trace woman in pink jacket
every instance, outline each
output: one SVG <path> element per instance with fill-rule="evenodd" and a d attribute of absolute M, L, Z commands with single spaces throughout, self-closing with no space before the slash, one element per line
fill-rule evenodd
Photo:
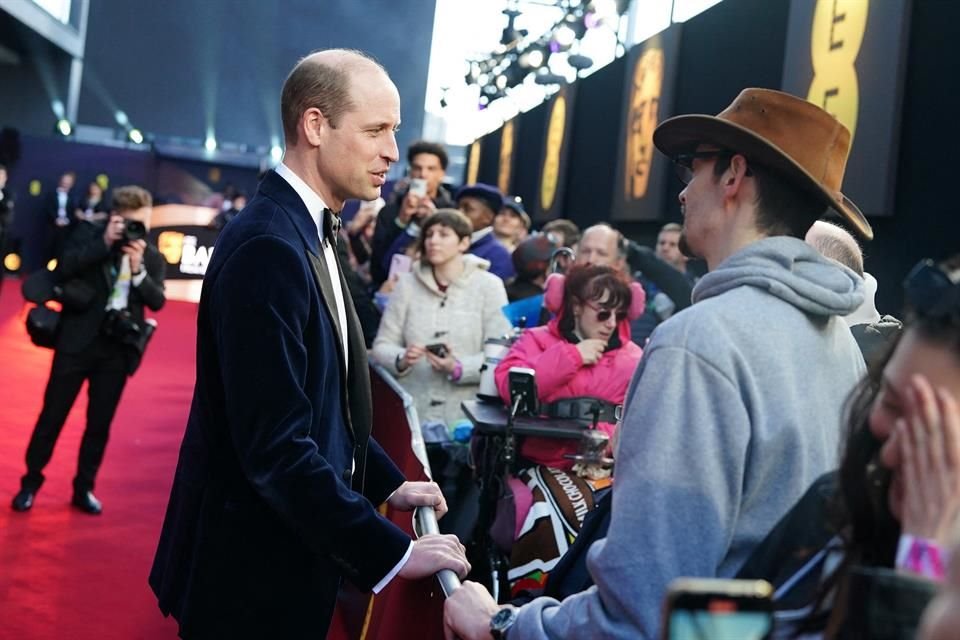
<path fill-rule="evenodd" d="M 494 371 L 497 387 L 504 402 L 509 402 L 508 372 L 512 366 L 534 369 L 540 403 L 562 409 L 566 399 L 591 398 L 613 405 L 622 405 L 633 373 L 642 355 L 642 349 L 631 341 L 629 322 L 643 313 L 645 301 L 644 289 L 610 267 L 587 265 L 574 267 L 566 276 L 552 275 L 546 282 L 544 306 L 556 315 L 547 325 L 525 331 Z M 512 523 L 513 542 L 510 546 L 510 568 L 508 575 L 513 595 L 543 589 L 548 574 L 575 538 L 585 515 L 594 505 L 594 492 L 610 484 L 610 480 L 589 474 L 584 479 L 567 455 L 578 453 L 579 443 L 575 440 L 527 437 L 521 441 L 520 456 L 534 465 L 507 480 L 513 499 L 514 523 L 503 522 L 494 528 L 504 533 L 496 536 L 503 547 L 509 543 L 504 538 Z M 613 419 L 598 421 L 597 428 L 612 438 L 615 427 Z"/>
<path fill-rule="evenodd" d="M 630 319 L 642 315 L 646 296 L 640 284 L 627 282 L 624 276 L 610 267 L 587 265 L 574 267 L 566 276 L 551 275 L 546 285 L 545 306 L 557 315 L 546 325 L 525 331 L 496 368 L 495 377 L 498 390 L 505 403 L 510 401 L 508 374 L 510 367 L 526 367 L 534 370 L 540 403 L 553 403 L 562 399 L 591 397 L 616 405 L 622 404 L 632 375 L 642 355 L 642 349 L 630 340 Z M 559 469 L 571 469 L 574 463 L 564 455 L 577 453 L 578 441 L 528 437 L 521 445 L 521 455 L 531 462 Z M 612 438 L 615 425 L 611 422 L 600 422 L 597 427 Z"/>

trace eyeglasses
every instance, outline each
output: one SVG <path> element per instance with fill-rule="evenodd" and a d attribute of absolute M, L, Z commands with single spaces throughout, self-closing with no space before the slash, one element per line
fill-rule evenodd
<path fill-rule="evenodd" d="M 704 159 L 724 157 L 731 157 L 736 153 L 726 149 L 719 149 L 717 150 L 707 150 L 695 152 L 677 154 L 673 159 L 676 173 L 678 178 L 684 185 L 689 184 L 693 176 L 693 163 L 695 159 Z M 748 166 L 744 175 L 753 176 L 752 172 Z"/>
<path fill-rule="evenodd" d="M 693 174 L 693 163 L 695 159 L 705 159 L 714 158 L 731 155 L 731 151 L 720 149 L 677 154 L 673 159 L 677 176 L 684 185 L 688 184 L 692 180 Z"/>
<path fill-rule="evenodd" d="M 927 316 L 947 315 L 954 312 L 960 312 L 960 281 L 955 282 L 950 275 L 936 265 L 932 260 L 927 259 L 919 262 L 909 273 L 904 282 L 904 289 L 908 303 L 917 313 Z"/>
<path fill-rule="evenodd" d="M 614 311 L 609 309 L 604 309 L 589 302 L 585 302 L 584 304 L 596 312 L 597 321 L 602 322 L 608 321 L 614 313 Z M 616 310 L 616 316 L 617 322 L 623 321 L 627 316 L 626 310 Z"/>

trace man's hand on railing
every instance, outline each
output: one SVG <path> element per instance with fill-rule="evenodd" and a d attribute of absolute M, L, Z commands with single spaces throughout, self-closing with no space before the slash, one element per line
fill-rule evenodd
<path fill-rule="evenodd" d="M 456 536 L 441 534 L 427 534 L 414 541 L 412 553 L 398 575 L 407 579 L 417 579 L 433 575 L 445 569 L 451 570 L 462 579 L 469 573 L 471 567 L 466 558 L 465 549 Z"/>
<path fill-rule="evenodd" d="M 492 618 L 502 607 L 496 603 L 485 587 L 475 582 L 465 582 L 455 593 L 448 596 L 444 606 L 444 631 L 446 640 L 452 640 L 456 638 L 463 640 L 491 640 L 490 623 Z"/>
<path fill-rule="evenodd" d="M 435 534 L 439 533 L 436 515 L 433 509 L 428 507 L 420 507 L 416 509 L 415 522 L 415 530 L 418 536 L 422 537 L 427 534 Z M 438 572 L 436 576 L 443 592 L 447 598 L 461 586 L 461 581 L 453 571 L 448 569 L 445 569 Z"/>
<path fill-rule="evenodd" d="M 406 481 L 390 497 L 387 502 L 391 508 L 402 511 L 409 511 L 419 507 L 433 507 L 438 519 L 443 517 L 448 510 L 446 501 L 438 485 L 434 482 Z"/>

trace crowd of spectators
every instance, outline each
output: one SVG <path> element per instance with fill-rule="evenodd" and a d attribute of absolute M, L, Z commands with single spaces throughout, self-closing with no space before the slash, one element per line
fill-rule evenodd
<path fill-rule="evenodd" d="M 652 248 L 639 245 L 606 222 L 581 229 L 562 218 L 535 227 L 521 200 L 483 182 L 452 188 L 446 180 L 448 156 L 442 144 L 417 141 L 407 151 L 408 173 L 385 198 L 364 202 L 343 228 L 336 251 L 373 360 L 393 375 L 414 399 L 418 419 L 452 433 L 464 419 L 461 402 L 476 398 L 489 339 L 508 340 L 512 345 L 494 373 L 503 404 L 510 404 L 510 368 L 533 370 L 543 418 L 580 417 L 603 443 L 601 458 L 584 459 L 581 442 L 530 436 L 519 439 L 519 460 L 503 480 L 507 509 L 500 511 L 492 538 L 508 560 L 513 605 L 492 599 L 485 586 L 469 581 L 447 602 L 446 626 L 463 638 L 482 637 L 495 617 L 519 637 L 655 637 L 662 623 L 661 601 L 671 580 L 681 576 L 763 579 L 773 584 L 779 629 L 815 637 L 910 637 L 921 627 L 929 640 L 954 634 L 960 570 L 949 559 L 960 535 L 960 261 L 923 262 L 906 277 L 904 321 L 876 309 L 877 280 L 865 270 L 859 239 L 873 236 L 865 217 L 839 192 L 849 136 L 826 112 L 778 92 L 749 89 L 717 117 L 677 117 L 659 125 L 654 143 L 675 162 L 686 185 L 680 196 L 685 222 L 663 225 Z M 12 508 L 30 510 L 66 415 L 85 379 L 89 381 L 91 411 L 74 486 L 74 506 L 91 514 L 103 508 L 92 492 L 115 406 L 138 360 L 104 329 L 105 317 L 124 311 L 143 328 L 143 309 L 163 306 L 163 266 L 153 246 L 123 236 L 124 221 L 151 207 L 148 192 L 116 189 L 111 201 L 95 181 L 77 198 L 75 173 L 66 172 L 44 199 L 48 258 L 57 258 L 63 282 L 88 280 L 96 298 L 72 310 L 67 304 L 42 411 L 27 451 L 27 469 Z M 4 247 L 15 206 L 0 164 L 0 248 Z M 235 192 L 211 223 L 219 231 L 243 214 L 247 196 Z M 536 311 L 512 326 L 508 305 L 533 301 Z M 813 172 L 815 163 L 840 167 L 840 176 Z M 768 127 L 770 119 L 790 124 L 803 112 L 795 127 Z M 104 269 L 112 274 L 107 285 L 94 276 Z M 818 220 L 829 209 L 835 222 Z"/>

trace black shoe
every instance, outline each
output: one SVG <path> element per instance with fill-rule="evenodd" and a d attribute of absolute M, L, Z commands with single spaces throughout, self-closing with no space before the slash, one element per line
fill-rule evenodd
<path fill-rule="evenodd" d="M 12 509 L 19 512 L 29 511 L 33 505 L 35 494 L 35 492 L 27 489 L 22 489 L 14 496 L 12 503 Z"/>
<path fill-rule="evenodd" d="M 99 515 L 102 511 L 102 503 L 89 491 L 81 493 L 74 493 L 71 502 L 72 506 L 86 513 L 93 515 Z"/>

